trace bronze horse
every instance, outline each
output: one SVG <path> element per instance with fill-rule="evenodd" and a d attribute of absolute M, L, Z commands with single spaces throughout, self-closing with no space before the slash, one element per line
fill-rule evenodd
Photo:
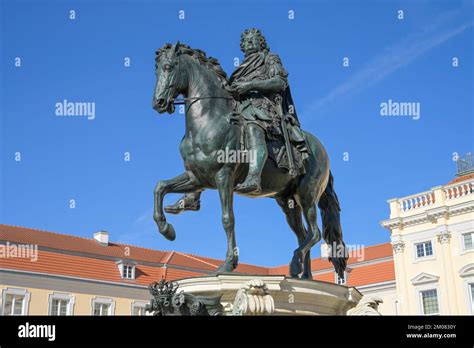
<path fill-rule="evenodd" d="M 234 227 L 233 196 L 235 186 L 244 180 L 248 169 L 248 163 L 220 163 L 217 159 L 219 150 L 226 149 L 240 150 L 241 127 L 228 120 L 235 109 L 235 100 L 228 86 L 226 75 L 216 60 L 206 56 L 203 51 L 178 43 L 173 45 L 167 44 L 156 52 L 156 74 L 157 78 L 153 99 L 153 108 L 160 113 L 174 113 L 174 101 L 181 94 L 185 99 L 185 134 L 180 146 L 180 152 L 184 162 L 185 172 L 171 179 L 157 182 L 154 192 L 154 218 L 162 235 L 169 240 L 174 240 L 176 236 L 173 226 L 167 221 L 163 211 L 163 201 L 166 194 L 196 192 L 208 189 L 218 189 L 222 211 L 222 222 L 227 238 L 227 251 L 225 261 L 218 269 L 216 273 L 231 272 L 237 267 L 238 261 Z M 305 173 L 296 177 L 290 176 L 287 170 L 278 168 L 272 159 L 267 159 L 262 173 L 261 192 L 242 195 L 253 198 L 262 197 L 274 198 L 283 211 L 290 227 L 296 235 L 298 244 L 289 266 L 290 276 L 312 280 L 310 252 L 311 247 L 320 241 L 321 234 L 317 225 L 317 205 L 321 210 L 323 226 L 323 237 L 330 247 L 331 253 L 329 258 L 338 274 L 342 277 L 346 267 L 347 250 L 343 241 L 340 220 L 340 209 L 338 199 L 333 187 L 333 178 L 329 168 L 329 159 L 326 151 L 316 137 L 305 131 L 305 135 L 311 154 L 305 165 Z M 303 216 L 306 222 L 307 228 L 303 222 Z"/>

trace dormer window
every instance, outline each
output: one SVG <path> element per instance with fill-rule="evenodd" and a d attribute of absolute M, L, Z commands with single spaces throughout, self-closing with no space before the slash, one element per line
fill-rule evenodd
<path fill-rule="evenodd" d="M 130 279 L 134 279 L 134 266 L 130 265 L 123 264 L 123 278 Z"/>
<path fill-rule="evenodd" d="M 134 263 L 122 261 L 118 261 L 120 262 L 117 262 L 119 268 L 120 274 L 123 279 L 127 279 L 134 280 L 135 278 L 135 269 L 136 267 Z"/>

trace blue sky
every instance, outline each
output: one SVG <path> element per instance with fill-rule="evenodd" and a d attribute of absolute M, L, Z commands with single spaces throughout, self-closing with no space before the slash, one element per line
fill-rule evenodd
<path fill-rule="evenodd" d="M 417 193 L 448 182 L 455 174 L 454 151 L 462 155 L 473 150 L 473 6 L 471 1 L 271 1 L 219 1 L 16 1 L 2 0 L 1 5 L 1 148 L 1 181 L 0 222 L 89 237 L 100 228 L 109 231 L 113 241 L 166 250 L 175 250 L 219 258 L 225 255 L 225 235 L 220 222 L 220 207 L 216 190 L 203 193 L 201 212 L 168 217 L 176 228 L 177 240 L 169 242 L 159 235 L 152 219 L 153 189 L 158 180 L 170 178 L 183 171 L 178 145 L 184 133 L 183 115 L 159 115 L 150 107 L 154 84 L 154 51 L 166 42 L 182 42 L 205 51 L 218 59 L 228 74 L 232 73 L 234 57 L 243 58 L 239 48 L 240 32 L 247 27 L 259 27 L 266 36 L 272 51 L 279 54 L 287 71 L 302 127 L 319 137 L 329 152 L 336 190 L 341 202 L 344 235 L 347 243 L 369 245 L 387 242 L 390 235 L 378 223 L 389 215 L 387 199 Z M 296 241 L 274 200 L 237 198 L 235 205 L 237 242 L 240 250 L 240 261 L 263 265 L 284 265 L 290 260 Z M 55 116 L 55 104 L 65 99 L 75 102 L 95 102 L 96 119 Z M 380 103 L 390 100 L 421 104 L 421 119 L 380 116 Z M 124 57 L 131 57 L 131 67 L 124 67 Z M 452 57 L 459 57 L 459 67 L 452 67 Z M 76 20 L 69 20 L 70 9 L 76 10 Z M 124 152 L 130 152 L 132 161 L 124 162 Z M 178 19 L 178 10 L 185 10 L 185 20 Z M 398 9 L 404 10 L 404 20 L 397 19 Z M 288 10 L 294 10 L 295 20 L 288 20 Z M 349 57 L 349 68 L 342 65 L 343 57 Z M 166 202 L 174 202 L 178 195 L 169 195 Z M 75 209 L 69 209 L 70 198 L 76 201 Z M 21 67 L 15 67 L 15 57 L 21 58 Z M 15 161 L 15 152 L 21 152 L 21 162 Z M 349 153 L 349 161 L 343 161 L 344 152 Z"/>

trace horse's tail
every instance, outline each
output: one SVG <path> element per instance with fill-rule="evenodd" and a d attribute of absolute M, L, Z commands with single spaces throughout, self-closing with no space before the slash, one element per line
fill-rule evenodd
<path fill-rule="evenodd" d="M 334 180 L 331 172 L 330 172 L 327 186 L 320 199 L 318 205 L 321 211 L 323 230 L 323 238 L 329 246 L 330 255 L 328 260 L 333 263 L 336 272 L 342 279 L 344 276 L 344 272 L 346 268 L 348 255 L 346 247 L 343 240 L 342 231 L 340 220 L 340 207 L 338 199 L 333 187 L 333 182 Z"/>

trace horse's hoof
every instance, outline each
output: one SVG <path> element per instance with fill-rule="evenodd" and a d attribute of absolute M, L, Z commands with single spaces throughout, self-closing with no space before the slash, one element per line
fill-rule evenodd
<path fill-rule="evenodd" d="M 176 235 L 175 230 L 172 224 L 166 223 L 165 227 L 161 230 L 160 231 L 160 232 L 166 239 L 170 241 L 174 241 L 176 237 Z"/>
<path fill-rule="evenodd" d="M 299 275 L 302 271 L 302 267 L 298 264 L 294 264 L 293 262 L 291 263 L 290 264 L 290 276 L 293 278 L 300 278 Z"/>
<path fill-rule="evenodd" d="M 224 263 L 219 266 L 215 273 L 218 274 L 229 273 L 233 272 L 233 268 L 231 264 L 231 263 L 224 262 Z"/>
<path fill-rule="evenodd" d="M 302 257 L 300 257 L 297 255 L 295 255 L 292 260 L 289 267 L 290 269 L 290 276 L 293 278 L 299 278 L 299 275 L 303 272 L 303 268 Z"/>

